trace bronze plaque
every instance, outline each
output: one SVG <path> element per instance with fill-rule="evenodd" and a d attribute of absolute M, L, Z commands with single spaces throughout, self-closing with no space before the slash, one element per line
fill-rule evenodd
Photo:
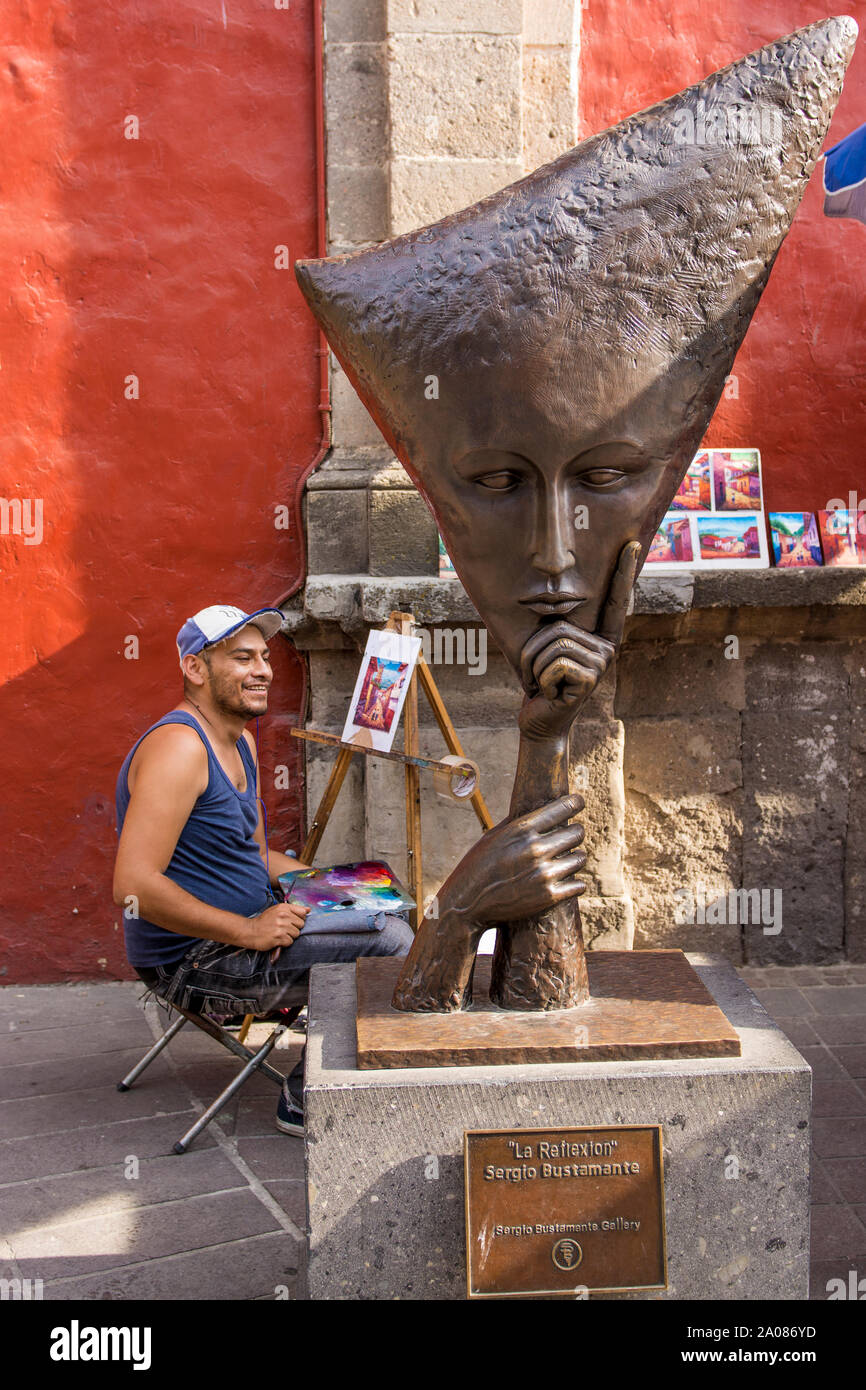
<path fill-rule="evenodd" d="M 468 1298 L 532 1295 L 574 1296 L 586 1292 L 663 1288 L 667 1287 L 661 1129 L 659 1125 L 560 1129 L 469 1131 L 464 1135 Z"/>

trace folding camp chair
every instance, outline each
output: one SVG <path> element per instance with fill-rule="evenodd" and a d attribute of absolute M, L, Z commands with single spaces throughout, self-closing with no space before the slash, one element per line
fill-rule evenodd
<path fill-rule="evenodd" d="M 245 1064 L 229 1084 L 217 1097 L 196 1122 L 173 1146 L 173 1151 L 178 1154 L 185 1153 L 192 1142 L 224 1107 L 252 1074 L 258 1070 L 281 1088 L 285 1078 L 265 1060 L 280 1038 L 297 1018 L 307 1001 L 307 986 L 298 986 L 287 994 L 283 1006 L 286 1011 L 269 1036 L 257 1051 L 253 1052 L 210 1018 L 204 1015 L 190 1012 L 173 1003 L 165 1005 L 178 1016 L 168 1027 L 162 1036 L 117 1086 L 118 1091 L 125 1092 L 132 1086 L 150 1064 L 187 1023 L 191 1023 L 211 1037 L 235 1056 L 243 1060 Z"/>

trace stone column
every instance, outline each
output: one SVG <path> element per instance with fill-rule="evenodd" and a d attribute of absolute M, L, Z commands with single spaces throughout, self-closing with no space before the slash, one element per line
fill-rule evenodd
<path fill-rule="evenodd" d="M 436 220 L 518 179 L 577 143 L 577 63 L 581 0 L 325 0 L 325 77 L 329 254 L 350 251 Z M 288 609 L 297 645 L 310 654 L 312 727 L 340 732 L 367 629 L 383 623 L 390 608 L 410 607 L 424 625 L 433 671 L 465 747 L 482 764 L 485 796 L 496 819 L 507 812 L 517 746 L 516 718 L 520 697 L 516 680 L 492 644 L 480 651 L 485 632 L 458 581 L 439 580 L 436 524 L 410 479 L 392 456 L 333 356 L 331 374 L 333 450 L 307 485 L 306 513 L 310 582 Z M 588 892 L 581 902 L 587 940 L 629 947 L 633 934 L 631 906 L 623 882 L 623 730 L 613 714 L 612 675 L 573 735 L 573 777 L 587 797 Z M 320 861 L 377 855 L 405 872 L 402 782 L 398 769 L 386 763 L 353 767 L 320 852 Z M 422 789 L 426 896 L 430 896 L 479 832 L 473 814 L 436 800 L 426 779 Z M 334 754 L 307 746 L 308 812 L 316 809 Z M 442 751 L 442 740 L 421 699 L 422 750 Z M 450 659 L 456 649 L 474 653 L 474 661 Z"/>

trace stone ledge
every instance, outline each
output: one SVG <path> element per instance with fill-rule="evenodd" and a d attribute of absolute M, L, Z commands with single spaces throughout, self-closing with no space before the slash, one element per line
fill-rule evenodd
<path fill-rule="evenodd" d="M 636 587 L 635 614 L 645 614 L 684 612 L 694 608 L 777 607 L 804 607 L 837 605 L 866 606 L 866 569 L 821 568 L 793 570 L 786 569 L 750 570 L 725 569 L 670 572 L 663 574 L 642 573 Z"/>
<path fill-rule="evenodd" d="M 482 622 L 459 580 L 427 576 L 393 576 L 375 577 L 367 574 L 347 575 L 311 575 L 303 590 L 283 604 L 286 634 L 302 649 L 334 645 L 327 628 L 335 626 L 354 643 L 363 640 L 369 628 L 382 626 L 393 609 L 412 611 L 420 624 L 446 624 L 455 622 L 476 625 Z"/>
<path fill-rule="evenodd" d="M 326 459 L 307 481 L 306 492 L 369 488 L 396 488 L 416 490 L 410 478 L 391 452 L 381 446 L 371 445 L 351 448 L 333 449 Z"/>
<path fill-rule="evenodd" d="M 482 621 L 459 579 L 425 575 L 374 576 L 361 574 L 311 574 L 304 589 L 284 605 L 287 633 L 301 645 L 321 645 L 323 625 L 334 624 L 354 641 L 369 627 L 383 624 L 393 608 L 409 608 L 423 624 L 478 623 Z M 636 587 L 634 617 L 681 614 L 704 609 L 853 608 L 866 607 L 866 570 L 820 569 L 797 571 L 724 571 L 641 576 Z M 336 486 L 353 486 L 346 481 Z"/>

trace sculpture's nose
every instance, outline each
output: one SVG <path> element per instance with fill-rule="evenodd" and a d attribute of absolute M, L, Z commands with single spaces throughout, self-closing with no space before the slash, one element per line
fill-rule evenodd
<path fill-rule="evenodd" d="M 553 577 L 560 575 L 575 564 L 573 533 L 573 528 L 566 498 L 560 496 L 556 485 L 549 482 L 540 487 L 536 502 L 536 513 L 532 543 L 531 561 L 534 567 L 546 575 Z"/>

